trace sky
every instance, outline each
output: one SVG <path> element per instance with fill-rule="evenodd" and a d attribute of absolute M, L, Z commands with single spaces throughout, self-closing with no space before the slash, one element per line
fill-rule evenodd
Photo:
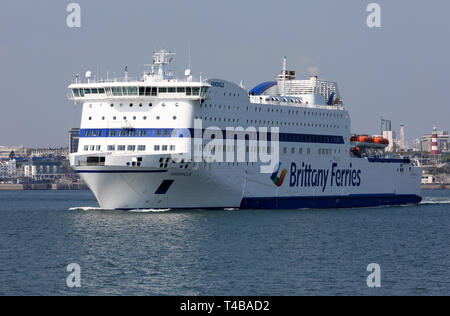
<path fill-rule="evenodd" d="M 450 0 L 378 0 L 381 10 L 381 28 L 368 28 L 367 23 L 367 5 L 375 1 L 355 0 L 279 0 L 275 1 L 247 0 L 208 1 L 204 0 L 175 0 L 169 1 L 135 0 L 120 1 L 112 0 L 1 0 L 0 5 L 0 145 L 24 145 L 30 147 L 48 147 L 67 146 L 69 128 L 80 126 L 81 107 L 68 100 L 66 95 L 70 92 L 67 88 L 76 74 L 83 74 L 88 70 L 103 77 L 123 74 L 124 66 L 128 67 L 131 76 L 140 76 L 145 64 L 151 63 L 153 50 L 165 47 L 176 52 L 176 70 L 181 77 L 188 65 L 189 46 L 191 53 L 191 67 L 193 74 L 225 79 L 238 83 L 242 80 L 248 90 L 262 81 L 273 80 L 281 69 L 283 56 L 287 56 L 289 69 L 296 70 L 299 78 L 306 77 L 312 72 L 317 72 L 321 78 L 337 82 L 344 102 L 352 117 L 352 131 L 357 133 L 380 134 L 380 117 L 392 120 L 394 129 L 398 132 L 400 123 L 404 123 L 407 141 L 431 132 L 433 125 L 440 130 L 450 130 L 449 82 L 450 64 L 450 43 L 448 35 L 450 30 Z M 67 7 L 73 1 L 81 6 L 81 28 L 69 28 L 66 23 Z"/>

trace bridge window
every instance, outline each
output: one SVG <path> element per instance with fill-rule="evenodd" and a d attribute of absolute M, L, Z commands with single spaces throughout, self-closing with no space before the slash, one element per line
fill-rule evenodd
<path fill-rule="evenodd" d="M 118 145 L 117 148 L 118 151 L 125 151 L 126 146 L 124 145 Z"/>
<path fill-rule="evenodd" d="M 122 96 L 122 88 L 120 87 L 113 87 L 112 90 L 113 96 Z"/>
<path fill-rule="evenodd" d="M 131 96 L 135 95 L 134 96 L 138 95 L 137 87 L 129 87 L 127 88 L 128 92 L 128 95 L 133 95 Z"/>
<path fill-rule="evenodd" d="M 138 151 L 145 151 L 146 147 L 145 145 L 139 145 L 138 147 Z"/>
<path fill-rule="evenodd" d="M 115 145 L 108 145 L 107 147 L 107 151 L 115 151 Z"/>
<path fill-rule="evenodd" d="M 80 97 L 79 89 L 74 89 L 72 90 L 75 97 Z"/>
<path fill-rule="evenodd" d="M 135 151 L 136 149 L 136 145 L 128 145 L 127 150 L 130 151 Z"/>

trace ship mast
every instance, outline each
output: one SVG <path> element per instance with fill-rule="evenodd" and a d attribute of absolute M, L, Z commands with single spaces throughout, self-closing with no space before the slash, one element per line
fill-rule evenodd
<path fill-rule="evenodd" d="M 149 76 L 145 77 L 146 80 L 160 81 L 169 79 L 172 79 L 173 75 L 171 72 L 167 71 L 167 66 L 174 60 L 175 53 L 169 51 L 161 48 L 161 50 L 153 52 L 153 64 L 145 66 L 151 66 L 152 70 Z M 155 67 L 157 67 L 157 72 L 155 72 Z"/>
<path fill-rule="evenodd" d="M 283 80 L 283 86 L 282 95 L 285 96 L 286 94 L 286 88 L 285 88 L 287 72 L 287 57 L 285 56 L 283 60 L 282 76 Z"/>

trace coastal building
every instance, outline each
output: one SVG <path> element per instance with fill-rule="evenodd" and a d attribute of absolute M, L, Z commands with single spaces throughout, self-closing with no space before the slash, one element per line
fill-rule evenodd
<path fill-rule="evenodd" d="M 23 177 L 35 181 L 44 181 L 61 179 L 65 176 L 63 168 L 64 159 L 33 158 L 29 163 L 23 165 Z"/>
<path fill-rule="evenodd" d="M 31 151 L 23 146 L 9 147 L 11 146 L 0 146 L 0 161 L 1 159 L 5 160 L 5 159 L 9 160 L 11 157 L 12 153 L 14 157 L 25 157 L 29 155 L 30 152 Z"/>
<path fill-rule="evenodd" d="M 398 148 L 396 142 L 395 135 L 393 131 L 384 131 L 383 133 L 383 137 L 389 140 L 389 145 L 386 149 L 386 152 L 395 152 L 397 149 Z"/>
<path fill-rule="evenodd" d="M 391 120 L 387 120 L 383 118 L 381 118 L 381 134 L 383 134 L 385 132 L 392 131 L 392 122 Z"/>
<path fill-rule="evenodd" d="M 449 132 L 447 131 L 436 131 L 438 151 L 442 153 L 449 152 L 450 152 L 450 139 Z M 422 136 L 422 147 L 423 151 L 430 152 L 432 151 L 433 135 L 434 134 L 427 134 Z"/>
<path fill-rule="evenodd" d="M 435 181 L 434 176 L 429 174 L 423 174 L 422 177 L 422 184 L 433 184 Z"/>
<path fill-rule="evenodd" d="M 421 152 L 423 151 L 422 146 L 422 141 L 418 138 L 413 141 L 413 150 L 417 152 Z"/>
<path fill-rule="evenodd" d="M 16 160 L 12 159 L 14 160 L 6 161 L 0 161 L 0 179 L 9 179 L 16 178 L 17 174 L 16 173 Z"/>
<path fill-rule="evenodd" d="M 32 149 L 30 153 L 31 158 L 32 157 L 67 157 L 69 153 L 69 149 L 65 147 L 61 147 L 59 148 L 40 148 Z"/>
<path fill-rule="evenodd" d="M 405 142 L 405 127 L 403 123 L 400 126 L 400 134 L 399 145 L 399 149 L 400 151 L 404 151 L 407 150 Z"/>

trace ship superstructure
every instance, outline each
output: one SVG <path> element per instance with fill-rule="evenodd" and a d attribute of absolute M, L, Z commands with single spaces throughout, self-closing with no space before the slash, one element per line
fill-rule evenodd
<path fill-rule="evenodd" d="M 173 58 L 173 53 L 164 50 L 155 52 L 151 69 L 135 80 L 127 76 L 122 80 L 94 80 L 83 83 L 78 77 L 70 86 L 72 99 L 83 106 L 79 147 L 77 153 L 71 155 L 71 163 L 93 191 L 103 209 L 188 208 L 303 208 L 356 207 L 416 203 L 422 200 L 419 196 L 422 171 L 408 158 L 385 158 L 383 147 L 355 143 L 351 133 L 351 122 L 336 83 L 325 81 L 313 75 L 307 80 L 297 80 L 293 71 L 286 70 L 286 60 L 280 75 L 273 81 L 265 82 L 249 91 L 229 81 L 218 79 L 194 79 L 188 69 L 183 79 L 178 79 L 167 69 Z M 246 156 L 244 160 L 236 158 L 240 154 Z"/>

